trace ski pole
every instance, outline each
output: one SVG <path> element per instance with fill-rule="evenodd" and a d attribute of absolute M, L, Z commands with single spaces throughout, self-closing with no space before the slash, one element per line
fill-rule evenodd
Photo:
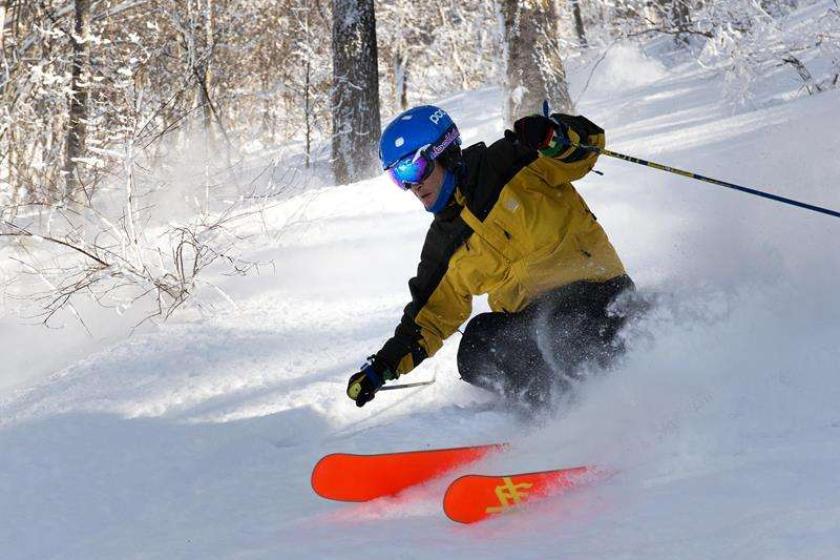
<path fill-rule="evenodd" d="M 736 190 L 757 196 L 835 217 L 840 219 L 840 212 L 830 209 L 813 205 L 759 190 L 741 186 L 687 171 L 612 151 L 605 148 L 583 144 L 576 144 L 568 141 L 569 146 L 595 152 L 599 154 L 650 167 L 694 179 Z M 547 98 L 543 103 L 543 113 L 546 118 L 550 118 L 550 110 Z"/>
<path fill-rule="evenodd" d="M 397 385 L 385 385 L 378 390 L 382 391 L 389 390 L 396 390 L 412 388 L 431 385 L 436 382 L 434 378 L 428 381 L 409 383 Z"/>
<path fill-rule="evenodd" d="M 694 179 L 729 188 L 757 196 L 835 217 L 840 219 L 840 212 L 830 209 L 813 205 L 785 197 L 723 181 L 680 169 L 650 161 L 623 154 L 606 149 L 584 144 L 577 144 L 569 142 L 570 146 L 594 152 L 599 154 L 650 167 Z"/>

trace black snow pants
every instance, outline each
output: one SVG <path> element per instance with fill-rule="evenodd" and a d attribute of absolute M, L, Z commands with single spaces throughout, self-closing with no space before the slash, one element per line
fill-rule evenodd
<path fill-rule="evenodd" d="M 632 280 L 626 275 L 603 282 L 577 282 L 545 294 L 518 313 L 492 312 L 479 314 L 467 323 L 459 348 L 457 359 L 459 372 L 463 380 L 529 406 L 548 405 L 553 394 L 567 390 L 573 381 L 580 378 L 583 366 L 590 362 L 605 368 L 622 349 L 615 336 L 627 319 L 621 312 L 608 311 L 608 307 L 623 291 L 635 289 Z"/>

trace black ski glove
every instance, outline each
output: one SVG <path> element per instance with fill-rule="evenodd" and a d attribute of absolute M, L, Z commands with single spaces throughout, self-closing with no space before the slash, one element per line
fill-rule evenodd
<path fill-rule="evenodd" d="M 355 401 L 357 407 L 362 407 L 374 398 L 375 394 L 382 386 L 386 380 L 390 380 L 396 378 L 386 367 L 385 371 L 379 372 L 372 362 L 367 362 L 359 372 L 354 374 L 349 378 L 347 390 L 347 394 L 349 398 Z"/>
<path fill-rule="evenodd" d="M 567 148 L 569 141 L 566 125 L 562 123 L 538 114 L 534 114 L 521 118 L 514 123 L 515 136 L 519 143 L 531 149 L 537 150 L 549 157 L 553 157 Z"/>

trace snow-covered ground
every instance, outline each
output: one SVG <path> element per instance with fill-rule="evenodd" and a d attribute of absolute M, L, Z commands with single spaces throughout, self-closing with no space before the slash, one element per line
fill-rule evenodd
<path fill-rule="evenodd" d="M 410 376 L 415 381 L 437 378 L 432 387 L 381 394 L 362 410 L 344 396 L 346 377 L 391 334 L 408 296 L 406 281 L 413 273 L 430 216 L 383 177 L 350 186 L 309 191 L 277 207 L 251 230 L 256 236 L 250 258 L 276 261 L 276 272 L 217 280 L 237 306 L 219 304 L 215 316 L 183 318 L 131 338 L 91 342 L 62 331 L 38 334 L 6 317 L 3 321 L 0 409 L 0 559 L 33 559 L 550 558 L 808 558 L 840 558 L 840 220 L 608 158 L 600 159 L 598 171 L 577 183 L 642 291 L 657 295 L 659 306 L 628 332 L 629 353 L 614 373 L 587 383 L 575 405 L 537 426 L 481 405 L 489 396 L 457 379 L 455 356 L 459 334 Z M 722 99 L 723 82 L 715 72 L 689 64 L 664 64 L 632 47 L 612 48 L 579 103 L 579 110 L 606 128 L 609 148 L 835 209 L 840 208 L 840 90 L 794 99 L 797 75 L 783 67 L 770 77 L 755 110 L 738 112 Z M 619 473 L 609 480 L 473 527 L 453 525 L 440 510 L 444 479 L 394 498 L 354 505 L 325 502 L 309 490 L 309 471 L 321 455 L 333 451 L 373 452 L 493 442 L 511 441 L 512 451 L 471 466 L 470 471 L 497 474 L 588 464 L 604 465 Z M 460 125 L 467 144 L 501 135 L 500 91 L 490 88 L 439 100 Z M 588 78 L 589 65 L 570 72 L 576 95 Z M 102 340 L 110 320 L 102 315 L 94 326 Z"/>

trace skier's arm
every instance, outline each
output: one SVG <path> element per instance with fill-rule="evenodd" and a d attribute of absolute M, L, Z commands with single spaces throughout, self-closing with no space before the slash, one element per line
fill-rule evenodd
<path fill-rule="evenodd" d="M 444 341 L 469 317 L 472 308 L 471 295 L 461 287 L 456 270 L 450 269 L 448 261 L 445 265 L 445 270 L 435 270 L 431 264 L 421 261 L 417 275 L 408 282 L 413 300 L 405 307 L 402 318 L 393 335 L 375 356 L 373 363 L 375 368 L 382 371 L 391 371 L 392 379 L 409 372 L 419 365 L 424 359 L 433 355 L 440 349 Z"/>
<path fill-rule="evenodd" d="M 418 269 L 418 275 L 409 282 L 413 300 L 405 308 L 401 322 L 397 327 L 394 336 L 388 340 L 380 351 L 357 373 L 351 376 L 348 383 L 347 394 L 360 408 L 371 400 L 386 381 L 395 379 L 413 369 L 427 357 L 432 356 L 442 346 L 443 340 L 452 334 L 471 314 L 471 295 L 459 287 L 456 271 L 449 268 L 448 258 L 443 270 L 430 266 L 429 259 L 422 259 Z"/>

